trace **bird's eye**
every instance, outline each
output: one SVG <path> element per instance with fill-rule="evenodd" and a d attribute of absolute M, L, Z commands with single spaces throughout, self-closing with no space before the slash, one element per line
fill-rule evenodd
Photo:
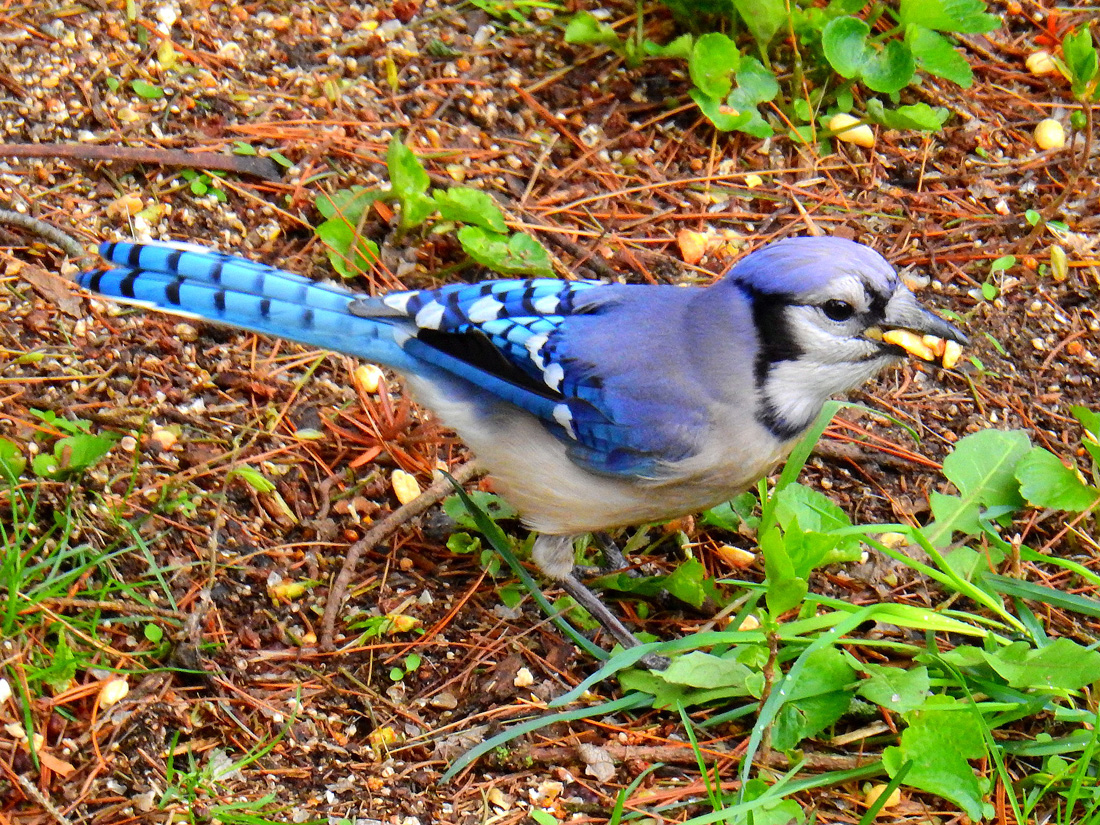
<path fill-rule="evenodd" d="M 836 299 L 832 299 L 825 302 L 823 306 L 823 311 L 828 318 L 834 321 L 841 322 L 850 319 L 855 313 L 854 307 L 846 301 Z"/>

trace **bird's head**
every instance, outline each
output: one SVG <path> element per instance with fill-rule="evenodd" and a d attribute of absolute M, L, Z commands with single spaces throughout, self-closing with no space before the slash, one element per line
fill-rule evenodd
<path fill-rule="evenodd" d="M 812 422 L 825 398 L 858 386 L 890 364 L 909 354 L 928 360 L 942 359 L 946 350 L 967 343 L 966 336 L 949 323 L 924 308 L 886 260 L 871 248 L 840 238 L 806 237 L 783 240 L 752 253 L 733 267 L 726 278 L 750 298 L 759 346 L 754 368 L 762 421 L 778 436 L 793 437 Z"/>

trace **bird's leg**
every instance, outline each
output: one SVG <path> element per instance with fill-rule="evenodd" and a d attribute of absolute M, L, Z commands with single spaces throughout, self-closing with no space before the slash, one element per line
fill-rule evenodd
<path fill-rule="evenodd" d="M 636 578 L 641 575 L 630 566 L 629 562 L 617 544 L 607 533 L 598 532 L 593 534 L 594 539 L 600 547 L 605 562 L 600 571 L 605 574 L 615 572 L 622 571 L 631 576 Z"/>
<path fill-rule="evenodd" d="M 624 648 L 631 648 L 642 644 L 637 638 L 590 589 L 575 577 L 572 572 L 573 556 L 573 537 L 541 534 L 536 539 L 533 551 L 533 557 L 540 570 L 558 581 L 566 592 L 579 604 Z M 647 655 L 638 662 L 647 668 L 661 670 L 668 666 L 669 660 L 661 656 Z"/>

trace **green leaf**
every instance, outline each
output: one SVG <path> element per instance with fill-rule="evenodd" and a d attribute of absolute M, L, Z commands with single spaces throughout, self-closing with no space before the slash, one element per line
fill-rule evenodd
<path fill-rule="evenodd" d="M 996 15 L 986 13 L 986 4 L 981 0 L 901 0 L 898 15 L 898 21 L 903 28 L 915 24 L 939 31 L 962 33 L 979 33 L 991 31 L 1001 27 L 1001 19 Z"/>
<path fill-rule="evenodd" d="M 255 147 L 243 141 L 234 141 L 233 146 L 232 153 L 236 155 L 245 156 L 258 156 L 259 153 Z"/>
<path fill-rule="evenodd" d="M 830 16 L 845 15 L 852 15 L 862 10 L 870 0 L 830 0 L 826 11 Z"/>
<path fill-rule="evenodd" d="M 52 452 L 37 455 L 32 460 L 32 468 L 39 477 L 61 480 L 94 466 L 110 449 L 117 439 L 113 436 L 102 435 L 98 436 L 82 433 L 60 439 L 54 443 Z"/>
<path fill-rule="evenodd" d="M 1100 497 L 1100 490 L 1084 482 L 1076 470 L 1065 466 L 1057 456 L 1041 447 L 1035 447 L 1020 460 L 1015 469 L 1015 474 L 1021 485 L 1020 492 L 1027 502 L 1036 507 L 1044 507 L 1073 512 L 1081 512 L 1093 506 Z"/>
<path fill-rule="evenodd" d="M 250 466 L 246 465 L 239 465 L 230 471 L 227 475 L 227 479 L 231 479 L 235 477 L 239 477 L 250 487 L 258 493 L 269 493 L 276 490 L 275 484 L 265 477 L 261 472 Z"/>
<path fill-rule="evenodd" d="M 904 713 L 921 707 L 930 693 L 930 679 L 927 667 L 919 666 L 906 670 L 896 666 L 886 666 L 860 662 L 856 667 L 869 675 L 857 690 L 858 695 L 894 713 Z"/>
<path fill-rule="evenodd" d="M 861 73 L 862 80 L 869 89 L 881 93 L 890 94 L 900 91 L 912 81 L 916 66 L 915 61 L 907 44 L 901 40 L 892 40 L 887 42 L 882 51 L 877 53 L 871 52 L 866 61 Z"/>
<path fill-rule="evenodd" d="M 392 198 L 391 194 L 380 190 L 368 189 L 357 185 L 347 189 L 341 189 L 332 194 L 320 194 L 315 201 L 315 206 L 320 214 L 327 219 L 336 218 L 341 218 L 353 228 L 359 224 L 364 213 L 375 200 L 386 200 Z"/>
<path fill-rule="evenodd" d="M 868 116 L 872 121 L 891 129 L 904 130 L 939 131 L 950 114 L 949 110 L 944 107 L 933 108 L 927 104 L 921 103 L 901 106 L 891 110 L 885 109 L 880 100 L 871 97 L 866 103 Z"/>
<path fill-rule="evenodd" d="M 494 494 L 482 491 L 470 491 L 467 495 L 473 503 L 494 521 L 505 519 L 513 519 L 517 517 L 517 511 L 505 500 Z M 459 528 L 476 530 L 477 526 L 474 517 L 469 512 L 461 498 L 456 495 L 451 495 L 444 499 L 442 506 L 445 514 L 453 520 Z"/>
<path fill-rule="evenodd" d="M 815 735 L 838 720 L 849 709 L 851 697 L 850 689 L 855 679 L 855 673 L 846 655 L 834 647 L 822 647 L 809 655 L 804 664 L 801 678 L 790 687 L 791 692 L 776 718 L 772 744 L 778 750 L 787 750 L 794 747 L 803 739 Z"/>
<path fill-rule="evenodd" d="M 861 73 L 869 58 L 869 48 L 867 43 L 870 27 L 861 19 L 849 16 L 835 18 L 827 23 L 821 33 L 822 48 L 826 59 L 835 71 L 843 77 L 850 79 L 856 77 Z"/>
<path fill-rule="evenodd" d="M 400 223 L 402 230 L 420 225 L 423 221 L 435 208 L 435 202 L 426 196 L 431 180 L 416 155 L 395 135 L 390 141 L 387 153 L 387 165 L 393 191 L 401 203 L 402 209 Z"/>
<path fill-rule="evenodd" d="M 923 26 L 913 24 L 906 29 L 905 39 L 916 62 L 918 68 L 933 75 L 953 81 L 963 88 L 969 88 L 973 82 L 973 74 L 969 64 L 964 57 L 947 38 Z"/>
<path fill-rule="evenodd" d="M 698 559 L 688 559 L 676 567 L 674 571 L 663 578 L 663 586 L 666 591 L 676 598 L 698 609 L 702 606 L 708 594 L 703 585 L 706 574 L 705 568 Z"/>
<path fill-rule="evenodd" d="M 1059 637 L 1038 650 L 1023 641 L 1015 642 L 993 654 L 982 651 L 989 665 L 1012 687 L 1023 689 L 1039 689 L 1060 691 L 1077 690 L 1100 679 L 1100 652 L 1089 649 L 1065 637 Z"/>
<path fill-rule="evenodd" d="M 979 759 L 985 755 L 984 743 L 979 722 L 971 704 L 945 695 L 929 697 L 923 707 L 904 715 L 909 726 L 901 733 L 901 745 L 887 748 L 883 754 L 883 764 L 892 778 L 908 763 L 912 765 L 904 780 L 907 785 L 933 793 L 959 805 L 973 821 L 981 821 L 983 817 L 982 790 L 975 771 L 966 760 Z"/>
<path fill-rule="evenodd" d="M 730 131 L 739 130 L 746 126 L 752 121 L 754 116 L 760 117 L 754 106 L 748 107 L 743 110 L 728 105 L 722 99 L 709 97 L 696 88 L 692 88 L 689 93 L 702 112 L 719 131 Z"/>
<path fill-rule="evenodd" d="M 160 99 L 164 97 L 164 91 L 159 87 L 142 80 L 138 79 L 131 81 L 131 87 L 136 94 L 144 99 L 155 100 Z"/>
<path fill-rule="evenodd" d="M 1098 70 L 1098 55 L 1092 40 L 1091 27 L 1085 26 L 1065 36 L 1062 45 L 1066 68 L 1068 69 L 1073 93 L 1076 97 L 1084 97 L 1088 92 L 1091 81 L 1096 77 Z"/>
<path fill-rule="evenodd" d="M 541 277 L 554 277 L 548 253 L 536 239 L 522 233 L 516 233 L 510 236 L 488 231 L 478 226 L 463 226 L 456 235 L 465 252 L 478 263 L 504 275 L 529 275 Z"/>
<path fill-rule="evenodd" d="M 570 44 L 587 45 L 599 45 L 608 46 L 613 48 L 621 45 L 620 39 L 612 26 L 599 20 L 589 12 L 581 11 L 576 14 L 567 25 L 564 36 L 565 42 Z"/>
<path fill-rule="evenodd" d="M 446 543 L 447 548 L 453 553 L 462 555 L 475 553 L 481 550 L 481 541 L 479 537 L 473 536 L 465 532 L 457 531 L 450 535 Z"/>
<path fill-rule="evenodd" d="M 754 519 L 753 514 L 758 502 L 756 495 L 751 491 L 746 491 L 733 499 L 701 513 L 702 523 L 731 532 L 737 532 L 739 526 L 744 523 L 753 528 L 758 520 Z"/>
<path fill-rule="evenodd" d="M 322 242 L 326 248 L 326 253 L 333 268 L 342 278 L 355 278 L 369 271 L 373 264 L 380 259 L 380 250 L 375 242 L 362 236 L 357 236 L 353 225 L 340 216 L 323 222 L 314 229 L 315 234 Z"/>
<path fill-rule="evenodd" d="M 643 50 L 647 56 L 661 58 L 671 58 L 689 60 L 693 46 L 694 38 L 689 34 L 683 34 L 664 46 L 658 44 L 651 40 L 647 39 L 643 42 Z"/>
<path fill-rule="evenodd" d="M 766 48 L 779 30 L 787 21 L 788 17 L 786 3 L 782 0 L 732 0 L 733 5 L 748 30 L 761 48 Z"/>
<path fill-rule="evenodd" d="M 26 460 L 18 446 L 13 442 L 5 438 L 0 438 L 0 478 L 13 485 L 23 472 L 26 466 Z"/>
<path fill-rule="evenodd" d="M 433 195 L 436 207 L 444 219 L 480 226 L 493 232 L 506 233 L 507 229 L 503 215 L 490 195 L 480 190 L 467 187 L 452 187 L 446 190 L 434 190 Z"/>
<path fill-rule="evenodd" d="M 754 672 L 750 668 L 730 657 L 722 657 L 699 651 L 694 651 L 674 658 L 671 664 L 660 675 L 667 683 L 705 689 L 724 688 L 734 688 L 744 691 L 739 695 L 750 695 L 746 686 L 748 677 Z"/>
<path fill-rule="evenodd" d="M 778 616 L 801 603 L 808 591 L 808 583 L 805 578 L 798 576 L 783 536 L 778 528 L 772 527 L 762 533 L 759 538 L 760 547 L 764 557 L 767 589 L 766 594 L 766 602 L 769 610 L 773 615 Z"/>
<path fill-rule="evenodd" d="M 757 104 L 773 100 L 779 93 L 780 87 L 775 75 L 757 59 L 752 57 L 747 57 L 742 60 L 739 68 L 735 76 L 737 87 L 736 91 L 753 104 Z"/>
<path fill-rule="evenodd" d="M 689 73 L 694 86 L 709 98 L 724 98 L 732 90 L 732 75 L 740 67 L 741 55 L 735 43 L 726 34 L 711 32 L 700 36 L 695 42 L 689 62 Z"/>
<path fill-rule="evenodd" d="M 988 429 L 966 436 L 958 442 L 954 450 L 944 461 L 943 473 L 959 490 L 960 496 L 931 493 L 930 502 L 935 521 L 923 531 L 934 546 L 944 546 L 949 543 L 953 532 L 959 531 L 972 536 L 982 531 L 978 518 L 982 508 L 999 507 L 1015 512 L 1024 504 L 1014 472 L 1018 462 L 1031 448 L 1030 440 L 1022 430 L 1006 431 Z"/>

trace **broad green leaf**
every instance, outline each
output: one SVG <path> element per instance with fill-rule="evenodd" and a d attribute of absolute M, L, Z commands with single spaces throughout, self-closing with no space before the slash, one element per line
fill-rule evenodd
<path fill-rule="evenodd" d="M 653 695 L 652 707 L 659 709 L 686 707 L 720 701 L 735 697 L 751 696 L 747 688 L 737 686 L 706 689 L 689 687 L 669 682 L 662 678 L 665 672 L 654 672 L 637 669 L 628 669 L 617 674 L 623 691 L 639 691 Z"/>
<path fill-rule="evenodd" d="M 951 113 L 944 107 L 933 108 L 927 104 L 921 103 L 902 106 L 892 109 L 885 109 L 881 101 L 875 98 L 871 98 L 866 101 L 867 114 L 871 120 L 891 129 L 905 130 L 938 131 Z"/>
<path fill-rule="evenodd" d="M 1087 94 L 1091 81 L 1096 77 L 1098 70 L 1098 55 L 1092 39 L 1091 27 L 1085 26 L 1065 36 L 1062 45 L 1066 68 L 1069 72 L 1073 94 L 1080 98 Z"/>
<path fill-rule="evenodd" d="M 927 667 L 917 666 L 907 670 L 900 667 L 860 663 L 855 666 L 869 676 L 859 687 L 856 693 L 869 701 L 895 713 L 904 713 L 918 708 L 924 704 L 930 692 L 930 679 Z"/>
<path fill-rule="evenodd" d="M 760 547 L 764 557 L 767 589 L 766 600 L 769 610 L 773 615 L 778 616 L 799 604 L 805 596 L 808 590 L 807 580 L 798 576 L 788 551 L 784 537 L 776 526 L 762 532 L 759 538 Z"/>
<path fill-rule="evenodd" d="M 808 656 L 799 680 L 788 687 L 789 693 L 786 702 L 777 715 L 773 735 L 773 746 L 780 751 L 795 747 L 802 739 L 815 735 L 838 720 L 850 707 L 852 683 L 856 680 L 855 672 L 844 653 L 834 647 L 822 647 Z"/>
<path fill-rule="evenodd" d="M 599 20 L 589 12 L 581 11 L 576 14 L 567 25 L 564 36 L 565 42 L 570 44 L 589 45 L 600 45 L 612 47 L 620 46 L 620 39 L 612 26 Z"/>
<path fill-rule="evenodd" d="M 364 212 L 376 200 L 384 200 L 392 198 L 391 194 L 378 190 L 368 189 L 357 185 L 349 188 L 339 190 L 331 195 L 323 194 L 317 197 L 315 201 L 315 206 L 320 214 L 327 219 L 340 218 L 352 226 L 357 226 Z"/>
<path fill-rule="evenodd" d="M 527 235 L 518 233 L 508 236 L 486 230 L 478 226 L 463 226 L 456 235 L 465 252 L 478 263 L 504 275 L 529 275 L 543 277 L 554 277 L 548 254 L 538 241 Z"/>
<path fill-rule="evenodd" d="M 694 40 L 691 34 L 683 34 L 664 46 L 647 39 L 643 42 L 643 50 L 647 56 L 662 58 L 673 58 L 686 60 L 690 58 Z"/>
<path fill-rule="evenodd" d="M 905 39 L 916 62 L 918 68 L 929 73 L 952 81 L 964 88 L 969 88 L 973 82 L 973 74 L 969 64 L 964 57 L 947 38 L 928 28 L 914 24 L 906 28 Z"/>
<path fill-rule="evenodd" d="M 751 527 L 755 527 L 758 520 L 754 518 L 753 514 L 758 502 L 756 495 L 751 491 L 747 491 L 729 501 L 703 512 L 701 516 L 703 523 L 732 532 L 736 532 L 740 524 L 745 523 Z"/>
<path fill-rule="evenodd" d="M 144 99 L 155 100 L 160 99 L 164 97 L 164 91 L 159 87 L 142 80 L 132 80 L 131 87 L 136 94 Z"/>
<path fill-rule="evenodd" d="M 827 13 L 832 16 L 841 15 L 852 15 L 860 11 L 867 5 L 870 0 L 830 0 L 827 9 Z"/>
<path fill-rule="evenodd" d="M 889 40 L 881 52 L 870 51 L 860 75 L 865 85 L 871 90 L 882 93 L 891 94 L 899 91 L 912 81 L 916 66 L 913 56 L 907 44 L 901 40 Z"/>
<path fill-rule="evenodd" d="M 1071 413 L 1082 425 L 1086 431 L 1086 435 L 1082 441 L 1082 445 L 1096 464 L 1100 466 L 1100 414 L 1094 412 L 1083 406 L 1075 405 L 1070 408 Z"/>
<path fill-rule="evenodd" d="M 516 518 L 517 512 L 508 502 L 494 494 L 482 491 L 471 491 L 466 494 L 474 504 L 494 521 Z M 451 495 L 444 499 L 442 506 L 445 514 L 455 522 L 458 527 L 467 529 L 476 530 L 477 526 L 461 498 L 456 495 Z"/>
<path fill-rule="evenodd" d="M 492 232 L 507 233 L 507 228 L 503 215 L 491 197 L 485 192 L 467 187 L 453 187 L 446 190 L 434 190 L 433 195 L 436 206 L 444 219 L 480 226 Z"/>
<path fill-rule="evenodd" d="M 769 137 L 774 134 L 774 130 L 761 115 L 757 103 L 750 94 L 743 89 L 739 87 L 734 89 L 727 98 L 725 106 L 739 112 L 744 116 L 747 115 L 747 120 L 737 126 L 737 130 L 761 139 Z"/>
<path fill-rule="evenodd" d="M 996 15 L 986 13 L 986 3 L 981 0 L 901 0 L 897 19 L 903 28 L 914 23 L 938 31 L 962 33 L 979 33 L 991 31 L 1001 26 L 1001 19 Z"/>
<path fill-rule="evenodd" d="M 760 46 L 765 49 L 779 30 L 787 21 L 787 10 L 785 0 L 732 0 L 734 6 L 746 27 Z"/>
<path fill-rule="evenodd" d="M 905 784 L 940 796 L 959 805 L 974 822 L 981 821 L 983 816 L 982 789 L 974 769 L 968 761 L 986 756 L 980 724 L 971 705 L 946 695 L 931 696 L 922 707 L 904 715 L 909 726 L 902 732 L 900 745 L 887 748 L 883 754 L 883 763 L 891 778 L 909 761 L 912 765 L 904 780 Z"/>
<path fill-rule="evenodd" d="M 24 470 L 26 465 L 26 460 L 18 446 L 13 442 L 5 438 L 0 438 L 0 478 L 12 485 L 17 480 Z"/>
<path fill-rule="evenodd" d="M 698 559 L 689 559 L 678 566 L 673 572 L 663 578 L 664 589 L 676 598 L 698 609 L 702 606 L 708 594 L 703 585 L 706 574 L 705 568 Z"/>
<path fill-rule="evenodd" d="M 778 493 L 774 511 L 777 521 L 786 530 L 793 526 L 795 519 L 801 529 L 819 532 L 826 532 L 851 526 L 850 520 L 842 508 L 818 490 L 796 482 L 789 485 Z M 858 536 L 850 536 L 845 539 L 854 545 L 859 543 Z"/>
<path fill-rule="evenodd" d="M 353 226 L 341 217 L 326 220 L 315 228 L 315 233 L 325 246 L 327 255 L 334 270 L 343 278 L 352 278 L 357 277 L 369 271 L 374 262 L 378 261 L 380 253 L 376 243 L 362 236 L 356 236 Z"/>
<path fill-rule="evenodd" d="M 82 433 L 63 438 L 54 443 L 52 452 L 38 455 L 32 459 L 32 467 L 38 476 L 55 479 L 63 479 L 92 467 L 109 451 L 116 441 L 116 437 Z"/>
<path fill-rule="evenodd" d="M 400 200 L 401 206 L 400 223 L 401 229 L 410 229 L 421 225 L 436 208 L 435 200 L 423 194 L 414 193 Z"/>
<path fill-rule="evenodd" d="M 936 546 L 946 546 L 955 530 L 974 536 L 982 530 L 978 518 L 982 508 L 1004 507 L 1015 511 L 1024 505 L 1014 473 L 1017 462 L 1031 449 L 1029 437 L 1022 430 L 1005 431 L 989 429 L 962 438 L 944 461 L 944 474 L 959 490 L 959 496 L 934 493 L 929 497 L 935 522 L 924 529 L 925 536 Z"/>
<path fill-rule="evenodd" d="M 693 88 L 688 92 L 701 111 L 719 131 L 730 131 L 739 130 L 749 124 L 753 119 L 754 115 L 759 116 L 754 106 L 738 109 L 729 105 L 721 99 L 704 95 L 699 89 Z"/>
<path fill-rule="evenodd" d="M 743 59 L 735 77 L 738 91 L 754 104 L 770 101 L 778 95 L 780 89 L 779 84 L 774 74 L 757 59 L 752 57 L 748 57 Z"/>
<path fill-rule="evenodd" d="M 669 666 L 660 675 L 667 683 L 705 689 L 726 688 L 744 689 L 743 695 L 750 695 L 745 687 L 746 681 L 752 672 L 747 666 L 729 657 L 721 657 L 699 651 L 694 651 L 675 658 Z"/>
<path fill-rule="evenodd" d="M 394 136 L 390 141 L 387 152 L 387 166 L 393 191 L 403 204 L 425 194 L 430 186 L 430 179 L 416 155 L 402 142 L 398 136 Z"/>
<path fill-rule="evenodd" d="M 1095 505 L 1100 495 L 1100 490 L 1084 482 L 1075 470 L 1065 466 L 1057 456 L 1041 447 L 1035 447 L 1020 460 L 1015 469 L 1015 474 L 1021 485 L 1021 494 L 1031 505 L 1073 512 L 1081 512 Z"/>
<path fill-rule="evenodd" d="M 850 16 L 836 17 L 826 25 L 821 33 L 823 51 L 827 61 L 838 74 L 849 79 L 857 77 L 863 70 L 870 56 L 870 50 L 867 43 L 870 28 L 863 20 Z"/>
<path fill-rule="evenodd" d="M 1059 637 L 1037 651 L 1024 641 L 1015 642 L 993 654 L 983 651 L 989 664 L 1011 687 L 1024 689 L 1077 690 L 1100 679 L 1100 651 L 1091 650 L 1065 637 Z"/>
<path fill-rule="evenodd" d="M 735 43 L 727 35 L 717 32 L 709 32 L 696 39 L 689 62 L 689 73 L 694 86 L 707 97 L 720 99 L 728 95 L 732 87 L 732 75 L 740 67 L 741 55 Z"/>
<path fill-rule="evenodd" d="M 1070 408 L 1070 412 L 1095 439 L 1100 440 L 1100 414 L 1080 405 L 1075 405 Z"/>

